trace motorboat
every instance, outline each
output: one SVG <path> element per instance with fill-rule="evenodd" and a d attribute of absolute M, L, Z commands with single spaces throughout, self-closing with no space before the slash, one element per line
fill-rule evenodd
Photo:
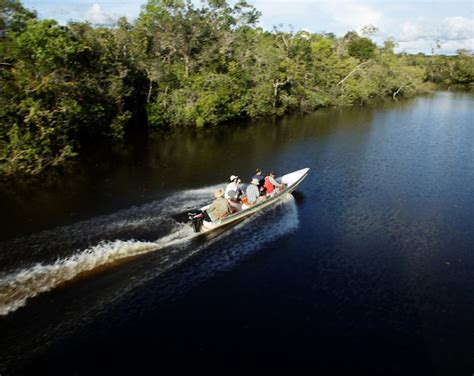
<path fill-rule="evenodd" d="M 286 197 L 293 192 L 309 173 L 309 168 L 305 168 L 287 174 L 277 178 L 275 180 L 283 185 L 282 189 L 279 191 L 261 201 L 256 204 L 252 205 L 247 202 L 241 203 L 235 207 L 235 212 L 221 219 L 213 221 L 206 220 L 205 210 L 211 205 L 209 204 L 195 211 L 189 212 L 188 215 L 190 222 L 193 227 L 195 232 L 205 233 L 216 229 L 242 220 L 262 210 L 263 209 L 282 201 Z"/>

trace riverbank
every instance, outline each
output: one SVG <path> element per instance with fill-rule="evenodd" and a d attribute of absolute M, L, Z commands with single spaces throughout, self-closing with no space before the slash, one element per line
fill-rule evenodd
<path fill-rule="evenodd" d="M 38 19 L 34 13 L 15 2 L 8 5 L 11 17 L 7 18 L 2 38 L 5 54 L 1 65 L 0 130 L 0 174 L 5 177 L 20 176 L 26 178 L 60 166 L 104 140 L 123 143 L 129 133 L 144 133 L 154 129 L 174 131 L 178 129 L 212 127 L 237 119 L 254 119 L 296 113 L 308 113 L 326 107 L 364 105 L 377 98 L 394 98 L 411 97 L 432 88 L 433 83 L 471 85 L 474 80 L 473 55 L 467 51 L 460 51 L 456 56 L 395 54 L 393 41 L 388 40 L 378 47 L 370 38 L 370 27 L 360 34 L 350 31 L 340 38 L 328 33 L 265 31 L 257 26 L 259 13 L 253 6 L 246 4 L 231 6 L 224 2 L 206 4 L 198 11 L 191 2 L 149 2 L 133 24 L 122 18 L 112 27 L 94 27 L 86 23 L 73 23 L 58 25 L 56 21 Z"/>

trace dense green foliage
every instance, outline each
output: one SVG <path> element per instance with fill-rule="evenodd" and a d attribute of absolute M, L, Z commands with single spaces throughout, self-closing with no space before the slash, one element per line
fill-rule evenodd
<path fill-rule="evenodd" d="M 186 0 L 150 0 L 132 25 L 122 18 L 112 27 L 93 27 L 87 23 L 73 23 L 63 26 L 52 20 L 40 20 L 17 0 L 0 0 L 0 174 L 11 175 L 20 172 L 35 174 L 76 154 L 99 138 L 122 139 L 128 130 L 143 122 L 133 121 L 139 117 L 148 119 L 148 128 L 200 127 L 219 124 L 231 119 L 279 115 L 296 111 L 309 112 L 324 106 L 364 104 L 375 98 L 408 96 L 428 90 L 431 83 L 474 85 L 473 54 L 461 50 L 457 56 L 394 54 L 394 42 L 387 41 L 383 47 L 378 47 L 367 37 L 350 32 L 340 39 L 331 34 L 313 34 L 306 32 L 265 31 L 255 26 L 260 14 L 243 0 L 239 0 L 230 5 L 224 0 L 209 0 L 199 9 Z"/>

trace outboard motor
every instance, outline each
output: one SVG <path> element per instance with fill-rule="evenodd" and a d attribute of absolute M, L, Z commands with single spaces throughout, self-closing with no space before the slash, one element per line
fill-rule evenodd
<path fill-rule="evenodd" d="M 189 211 L 188 216 L 191 222 L 195 232 L 200 232 L 205 217 L 204 213 L 200 210 L 196 211 L 190 212 Z"/>

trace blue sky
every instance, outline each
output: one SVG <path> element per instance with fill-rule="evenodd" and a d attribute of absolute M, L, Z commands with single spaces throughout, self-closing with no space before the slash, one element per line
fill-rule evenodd
<path fill-rule="evenodd" d="M 474 0 L 462 0 L 458 1 L 440 0 L 313 0 L 246 0 L 262 12 L 260 27 L 270 30 L 279 24 L 281 29 L 298 31 L 304 29 L 313 32 L 331 32 L 339 36 L 350 30 L 358 30 L 365 25 L 371 24 L 380 30 L 372 38 L 379 43 L 388 38 L 394 39 L 398 44 L 397 51 L 405 51 L 409 53 L 423 52 L 429 54 L 436 45 L 436 40 L 440 41 L 441 49 L 436 52 L 451 54 L 462 48 L 474 51 Z M 53 18 L 62 23 L 72 20 L 87 20 L 97 24 L 106 24 L 112 22 L 121 16 L 125 16 L 130 20 L 136 18 L 146 0 L 23 0 L 23 4 L 30 9 L 35 9 L 41 18 Z"/>

